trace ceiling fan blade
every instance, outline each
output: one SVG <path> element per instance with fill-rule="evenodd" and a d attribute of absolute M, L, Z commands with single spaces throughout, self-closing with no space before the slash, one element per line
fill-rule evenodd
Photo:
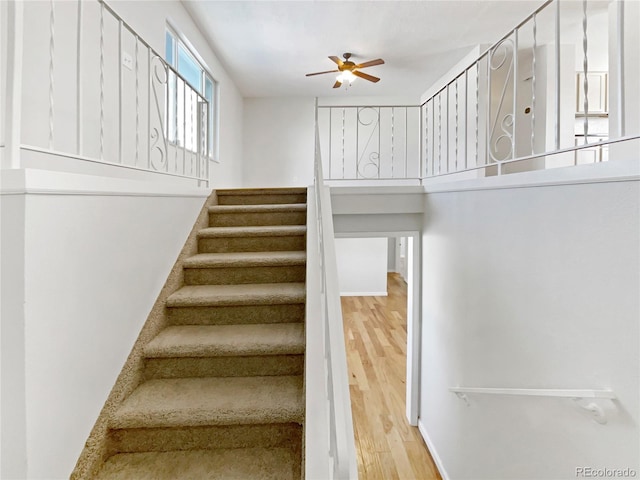
<path fill-rule="evenodd" d="M 328 71 L 318 72 L 306 74 L 306 76 L 311 76 L 318 75 L 322 74 L 331 73 L 339 72 L 339 70 L 332 70 Z"/>
<path fill-rule="evenodd" d="M 374 60 L 369 61 L 359 64 L 358 64 L 353 68 L 364 68 L 372 66 L 384 64 L 384 60 L 379 58 Z"/>
<path fill-rule="evenodd" d="M 342 83 L 338 80 L 338 82 L 337 80 L 333 86 L 333 88 L 337 88 L 341 87 Z"/>
<path fill-rule="evenodd" d="M 354 75 L 369 81 L 374 82 L 374 83 L 379 81 L 381 79 L 379 78 L 371 75 L 355 70 L 351 71 Z"/>
<path fill-rule="evenodd" d="M 337 64 L 339 65 L 337 66 L 342 66 L 344 62 L 336 56 L 329 56 L 328 58 L 330 59 Z"/>

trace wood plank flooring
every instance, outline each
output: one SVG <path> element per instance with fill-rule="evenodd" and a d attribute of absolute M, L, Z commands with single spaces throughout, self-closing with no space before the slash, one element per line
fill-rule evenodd
<path fill-rule="evenodd" d="M 442 479 L 417 428 L 409 425 L 405 415 L 406 343 L 406 327 L 407 285 L 399 274 L 388 273 L 388 297 L 341 297 L 342 304 L 353 417 L 360 480 L 414 479 L 419 480 Z"/>

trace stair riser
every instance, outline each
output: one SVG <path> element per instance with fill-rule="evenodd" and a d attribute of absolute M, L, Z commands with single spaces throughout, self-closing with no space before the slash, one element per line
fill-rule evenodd
<path fill-rule="evenodd" d="M 277 236 L 255 237 L 232 237 L 200 238 L 198 241 L 198 249 L 199 253 L 218 253 L 241 252 L 291 251 L 299 251 L 305 249 L 305 237 L 302 235 L 294 236 Z"/>
<path fill-rule="evenodd" d="M 301 375 L 304 370 L 304 355 L 265 355 L 240 357 L 235 356 L 223 357 L 187 358 L 149 358 L 145 360 L 144 376 L 145 380 L 157 378 L 211 377 L 263 376 L 284 375 Z"/>
<path fill-rule="evenodd" d="M 270 204 L 293 204 L 306 203 L 306 193 L 302 194 L 275 194 L 227 195 L 218 195 L 218 205 L 247 205 Z"/>
<path fill-rule="evenodd" d="M 297 424 L 268 424 L 264 425 L 242 425 L 171 428 L 138 428 L 111 430 L 109 434 L 108 445 L 109 454 L 151 451 L 202 450 L 217 448 L 283 447 L 300 445 L 302 437 L 302 427 Z"/>
<path fill-rule="evenodd" d="M 168 323 L 174 325 L 209 325 L 275 323 L 286 323 L 303 322 L 305 314 L 305 304 L 278 304 L 276 305 L 252 305 L 230 306 L 196 307 L 171 307 L 167 308 Z"/>
<path fill-rule="evenodd" d="M 301 212 L 279 212 L 257 213 L 230 213 L 210 212 L 209 217 L 209 226 L 214 227 L 249 226 L 287 225 L 306 225 L 306 212 Z"/>
<path fill-rule="evenodd" d="M 192 285 L 246 284 L 273 283 L 305 282 L 306 265 L 298 266 L 280 266 L 258 267 L 211 268 L 188 268 L 184 269 L 184 274 L 185 284 Z"/>

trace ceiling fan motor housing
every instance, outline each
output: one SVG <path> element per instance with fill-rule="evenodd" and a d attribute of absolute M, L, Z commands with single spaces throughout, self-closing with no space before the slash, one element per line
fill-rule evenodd
<path fill-rule="evenodd" d="M 343 64 L 338 66 L 339 71 L 346 71 L 344 70 L 352 71 L 355 67 L 355 63 L 349 60 L 352 55 L 352 54 L 348 52 L 343 54 L 343 58 L 346 60 L 342 63 Z"/>
<path fill-rule="evenodd" d="M 342 64 L 343 65 L 338 66 L 338 69 L 341 71 L 346 71 L 344 70 L 352 71 L 355 67 L 355 63 L 350 61 L 347 61 Z"/>

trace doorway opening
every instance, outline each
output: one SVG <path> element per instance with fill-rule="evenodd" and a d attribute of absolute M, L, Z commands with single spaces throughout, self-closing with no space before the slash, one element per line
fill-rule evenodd
<path fill-rule="evenodd" d="M 416 327 L 419 312 L 415 300 L 419 299 L 419 276 L 414 274 L 414 265 L 419 265 L 419 242 L 416 234 L 409 234 L 336 239 L 336 253 L 341 296 L 352 408 L 360 478 L 407 478 L 434 479 L 441 478 L 420 433 L 416 427 L 419 384 L 414 380 L 417 370 L 413 364 L 420 351 L 412 345 L 420 338 Z"/>

